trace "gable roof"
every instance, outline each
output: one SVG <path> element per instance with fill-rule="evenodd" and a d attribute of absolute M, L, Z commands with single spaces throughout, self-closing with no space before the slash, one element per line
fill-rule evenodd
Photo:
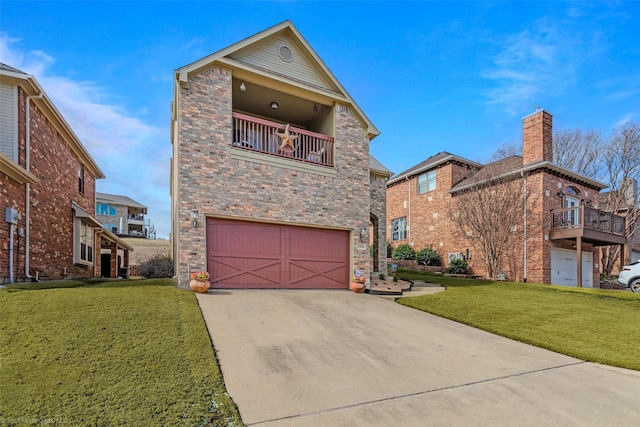
<path fill-rule="evenodd" d="M 607 185 L 578 173 L 574 172 L 548 161 L 539 161 L 533 162 L 523 165 L 522 156 L 514 155 L 488 164 L 484 166 L 475 174 L 451 188 L 449 192 L 453 194 L 479 184 L 488 184 L 496 180 L 504 178 L 512 177 L 538 170 L 542 170 L 561 175 L 571 180 L 593 188 L 599 190 L 607 187 Z"/>
<path fill-rule="evenodd" d="M 447 152 L 441 152 L 428 158 L 422 162 L 396 175 L 388 181 L 389 185 L 407 178 L 421 173 L 434 168 L 449 161 L 453 161 L 469 165 L 477 168 L 481 168 L 482 164 L 470 160 Z"/>
<path fill-rule="evenodd" d="M 110 203 L 116 205 L 131 207 L 134 207 L 146 210 L 148 208 L 141 204 L 126 196 L 117 195 L 95 192 L 96 199 L 96 203 Z"/>
<path fill-rule="evenodd" d="M 35 96 L 42 95 L 42 98 L 33 98 L 30 102 L 34 102 L 55 128 L 60 134 L 71 150 L 79 160 L 96 179 L 106 178 L 105 176 L 79 139 L 61 114 L 39 84 L 34 77 L 4 63 L 0 63 L 0 82 L 7 84 L 20 86 L 24 91 L 27 96 Z"/>
<path fill-rule="evenodd" d="M 369 139 L 373 139 L 380 133 L 313 49 L 296 28 L 291 21 L 287 20 L 283 22 L 180 68 L 175 71 L 177 82 L 187 83 L 190 76 L 216 64 L 231 69 L 235 77 L 261 84 L 267 82 L 286 87 L 290 94 L 310 99 L 315 102 L 328 104 L 332 102 L 347 104 L 352 106 L 360 120 L 366 125 Z M 270 55 L 264 55 L 267 46 L 273 47 L 277 44 L 279 54 L 284 40 L 292 58 L 297 58 L 295 75 L 282 69 L 280 62 L 274 62 L 277 58 L 272 50 Z"/>
<path fill-rule="evenodd" d="M 379 161 L 372 155 L 369 155 L 369 169 L 371 174 L 379 175 L 388 178 L 394 174 L 388 169 Z"/>

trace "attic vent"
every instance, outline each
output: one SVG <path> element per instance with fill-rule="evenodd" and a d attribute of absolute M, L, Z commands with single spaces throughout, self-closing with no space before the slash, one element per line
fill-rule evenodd
<path fill-rule="evenodd" d="M 287 62 L 291 62 L 293 59 L 293 53 L 292 51 L 289 47 L 282 45 L 278 47 L 278 54 L 283 61 Z"/>

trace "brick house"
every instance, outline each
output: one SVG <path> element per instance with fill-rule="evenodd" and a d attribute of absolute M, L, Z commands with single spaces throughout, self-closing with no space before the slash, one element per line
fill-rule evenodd
<path fill-rule="evenodd" d="M 366 275 L 375 270 L 386 271 L 385 241 L 385 181 L 392 174 L 369 155 L 369 142 L 380 133 L 289 20 L 268 29 L 175 71 L 171 137 L 173 147 L 171 191 L 172 201 L 172 248 L 180 287 L 188 287 L 190 271 L 209 270 L 213 288 L 347 288 L 355 268 Z M 374 245 L 377 255 L 372 260 L 369 254 L 370 243 Z M 368 237 L 371 225 L 376 232 L 373 243 Z"/>
<path fill-rule="evenodd" d="M 606 185 L 553 164 L 552 159 L 552 115 L 542 110 L 523 118 L 523 155 L 509 157 L 487 165 L 483 165 L 446 152 L 440 153 L 393 177 L 387 183 L 387 224 L 390 240 L 394 247 L 402 243 L 408 243 L 417 250 L 430 246 L 439 251 L 445 263 L 458 258 L 467 259 L 475 274 L 486 275 L 485 263 L 475 254 L 468 236 L 461 238 L 451 213 L 452 201 L 470 191 L 475 191 L 479 182 L 492 191 L 500 190 L 499 186 L 511 186 L 518 190 L 524 207 L 522 217 L 510 226 L 511 233 L 509 254 L 503 263 L 506 279 L 590 287 L 599 285 L 599 269 L 596 248 L 605 245 L 625 245 L 624 218 L 598 209 L 599 193 Z"/>
<path fill-rule="evenodd" d="M 121 248 L 124 252 L 125 264 L 131 248 L 110 232 L 102 230 L 101 225 L 91 213 L 95 205 L 95 181 L 104 177 L 103 173 L 58 111 L 34 77 L 7 65 L 0 64 L 0 186 L 0 201 L 5 218 L 0 223 L 0 274 L 2 284 L 33 280 L 48 280 L 99 276 L 101 271 L 100 258 L 94 255 L 100 248 Z M 115 270 L 115 258 L 109 261 Z"/>
<path fill-rule="evenodd" d="M 147 213 L 147 207 L 132 199 L 126 196 L 109 194 L 96 192 L 95 216 L 102 224 L 104 228 L 122 237 L 153 238 L 154 229 L 149 220 L 145 216 Z"/>

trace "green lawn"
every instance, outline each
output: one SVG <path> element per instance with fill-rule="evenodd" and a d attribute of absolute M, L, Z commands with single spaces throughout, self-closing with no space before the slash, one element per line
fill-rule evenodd
<path fill-rule="evenodd" d="M 398 299 L 399 303 L 500 335 L 584 360 L 636 370 L 640 370 L 640 295 L 629 292 L 613 290 L 585 289 L 539 284 L 504 282 L 453 278 L 399 270 L 397 277 L 408 279 L 420 279 L 428 282 L 439 283 L 446 287 L 446 291 L 432 295 Z"/>
<path fill-rule="evenodd" d="M 42 283 L 13 286 L 0 290 L 0 425 L 19 425 L 64 423 L 70 425 L 139 425 L 232 426 L 243 425 L 237 409 L 227 393 L 202 316 L 193 292 L 178 289 L 171 279 L 132 281 L 66 281 L 58 284 Z M 35 287 L 39 290 L 22 290 Z"/>

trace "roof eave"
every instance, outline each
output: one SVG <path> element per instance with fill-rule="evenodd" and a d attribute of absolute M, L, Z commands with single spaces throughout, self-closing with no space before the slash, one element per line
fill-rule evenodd
<path fill-rule="evenodd" d="M 434 168 L 449 161 L 456 161 L 474 166 L 479 168 L 483 166 L 482 164 L 466 159 L 456 155 L 450 154 L 442 159 L 428 164 L 420 168 L 400 175 L 391 179 L 387 184 L 392 184 L 400 181 L 404 179 L 421 173 Z"/>
<path fill-rule="evenodd" d="M 570 176 L 577 181 L 581 181 L 600 190 L 608 188 L 608 185 L 571 171 L 554 164 L 548 161 L 540 162 L 539 163 L 529 164 L 517 169 L 486 179 L 460 186 L 449 190 L 449 194 L 454 194 L 482 184 L 489 183 L 496 180 L 533 171 L 539 169 L 549 169 L 562 174 Z"/>
<path fill-rule="evenodd" d="M 1 79 L 20 86 L 27 94 L 27 96 L 36 96 L 42 94 L 42 98 L 33 100 L 45 115 L 60 133 L 71 149 L 97 180 L 98 179 L 106 178 L 104 174 L 75 134 L 69 125 L 34 77 L 28 74 L 18 73 L 6 70 L 0 70 L 0 75 Z"/>
<path fill-rule="evenodd" d="M 339 90 L 341 94 L 326 92 L 331 100 L 348 104 L 354 109 L 360 119 L 365 125 L 368 139 L 372 140 L 381 133 L 362 110 L 311 46 L 293 24 L 290 20 L 286 20 L 281 23 L 264 30 L 192 63 L 177 69 L 175 73 L 177 84 L 187 83 L 190 75 L 198 72 L 217 63 L 222 64 L 233 69 L 242 70 L 256 74 L 262 74 L 257 70 L 251 67 L 242 67 L 238 61 L 231 62 L 227 57 L 231 53 L 244 48 L 262 39 L 284 31 L 291 31 L 297 40 L 320 68 L 323 72 Z M 305 86 L 299 82 L 286 79 L 281 80 L 291 86 Z M 280 80 L 271 74 L 262 73 L 275 80 Z"/>

